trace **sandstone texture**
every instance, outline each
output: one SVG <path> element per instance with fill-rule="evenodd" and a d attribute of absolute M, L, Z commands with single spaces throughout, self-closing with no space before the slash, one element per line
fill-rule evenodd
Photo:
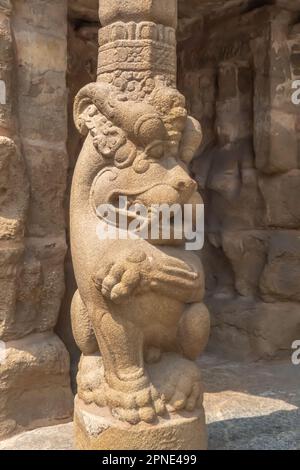
<path fill-rule="evenodd" d="M 300 450 L 299 420 L 300 416 L 299 407 L 300 403 L 298 369 L 289 362 L 265 362 L 245 363 L 222 360 L 212 356 L 207 356 L 202 359 L 200 364 L 203 374 L 204 384 L 206 391 L 204 398 L 209 441 L 208 446 L 209 450 Z M 68 450 L 75 449 L 74 428 L 73 423 L 68 423 L 55 426 L 45 427 L 24 433 L 4 441 L 0 442 L 0 450 Z"/>
<path fill-rule="evenodd" d="M 40 0 L 18 1 L 0 1 L 0 51 L 2 94 L 0 102 L 0 163 L 1 167 L 0 248 L 1 267 L 0 286 L 0 336 L 6 355 L 0 366 L 0 438 L 27 428 L 68 419 L 72 412 L 72 397 L 69 384 L 69 357 L 64 345 L 53 332 L 57 321 L 64 292 L 64 260 L 66 251 L 65 220 L 63 207 L 66 188 L 67 158 L 65 145 L 66 135 L 66 96 L 65 75 L 66 71 L 67 3 L 62 1 L 47 2 Z"/>
<path fill-rule="evenodd" d="M 193 222 L 198 207 L 202 202 L 195 181 L 190 177 L 187 166 L 201 143 L 202 135 L 200 123 L 186 112 L 184 96 L 176 89 L 176 46 L 177 0 L 115 1 L 103 1 L 98 4 L 100 21 L 97 80 L 80 89 L 74 100 L 74 118 L 77 129 L 85 139 L 74 170 L 70 201 L 70 235 L 72 259 L 77 287 L 71 306 L 72 329 L 76 343 L 82 353 L 77 381 L 78 387 L 74 413 L 76 442 L 79 449 L 205 449 L 207 445 L 201 376 L 195 361 L 207 344 L 210 327 L 209 313 L 204 303 L 204 274 L 199 256 L 186 248 L 188 237 L 183 226 L 179 231 L 174 219 L 169 220 L 169 236 L 164 235 L 164 219 L 155 216 L 162 204 L 174 208 L 176 215 L 187 204 L 191 205 Z M 99 210 L 107 205 L 116 216 L 115 222 L 110 223 L 109 216 Z M 138 224 L 127 223 L 122 228 L 120 218 L 126 216 Z M 100 236 L 100 229 L 108 234 L 112 228 L 116 235 Z M 126 198 L 126 205 L 121 205 L 120 198 Z M 141 206 L 146 214 L 140 215 Z"/>
<path fill-rule="evenodd" d="M 299 176 L 299 107 L 291 102 L 292 81 L 299 79 L 299 46 L 298 2 L 285 0 L 254 2 L 249 0 L 227 1 L 178 1 L 178 87 L 186 97 L 189 112 L 201 122 L 203 137 L 201 146 L 191 165 L 193 175 L 197 181 L 206 206 L 206 245 L 201 254 L 206 274 L 206 290 L 213 321 L 209 347 L 235 357 L 271 358 L 289 354 L 292 342 L 300 336 L 300 313 L 298 295 L 298 264 L 299 212 L 298 208 Z M 74 58 L 79 46 L 87 52 L 81 58 L 83 70 L 96 77 L 96 54 L 92 52 L 97 46 L 95 27 L 97 20 L 97 1 L 93 5 L 94 19 L 80 22 L 81 14 L 77 13 L 80 2 L 69 2 L 70 30 L 69 55 Z M 75 92 L 82 84 L 74 63 L 68 76 Z M 78 156 L 78 149 L 72 148 L 71 158 Z M 244 344 L 244 352 L 236 348 L 236 344 Z"/>
<path fill-rule="evenodd" d="M 300 216 L 298 203 L 300 172 L 299 161 L 299 107 L 291 102 L 292 82 L 300 79 L 299 16 L 300 0 L 179 0 L 177 28 L 178 88 L 185 97 L 188 112 L 200 121 L 202 128 L 202 143 L 190 167 L 206 205 L 206 245 L 200 254 L 206 275 L 206 303 L 210 310 L 212 322 L 209 350 L 238 359 L 268 359 L 289 356 L 292 342 L 300 338 L 299 245 Z M 72 335 L 70 317 L 71 303 L 76 286 L 70 252 L 69 229 L 69 195 L 74 168 L 84 141 L 73 121 L 73 102 L 79 90 L 96 79 L 102 69 L 98 67 L 98 29 L 103 30 L 108 18 L 99 23 L 98 0 L 0 0 L 0 341 L 4 342 L 10 358 L 9 364 L 0 364 L 0 385 L 4 398 L 0 400 L 0 438 L 24 429 L 71 417 L 73 398 L 68 385 L 69 368 L 66 350 L 55 334 L 61 337 L 71 356 L 71 374 L 74 392 L 76 388 L 75 377 L 80 354 Z M 50 394 L 55 397 L 43 411 L 41 399 L 35 391 L 40 385 L 46 397 L 48 380 Z M 169 28 L 176 20 L 168 17 L 169 9 L 160 22 Z M 22 395 L 26 401 L 26 414 L 22 417 L 17 402 L 23 407 Z M 120 2 L 102 2 L 102 8 L 117 7 Z M 147 18 L 152 20 L 156 15 L 145 3 Z M 232 446 L 247 445 L 235 435 Z M 14 377 L 8 377 L 8 370 L 14 370 Z M 253 446 L 263 444 L 253 438 Z M 187 149 L 185 158 L 189 160 L 191 152 Z M 274 435 L 274 447 L 279 442 Z M 230 445 L 220 441 L 220 447 Z"/>
<path fill-rule="evenodd" d="M 241 2 L 238 14 L 228 8 L 218 20 L 206 10 L 200 14 L 197 23 L 189 10 L 185 10 L 186 25 L 181 28 L 179 39 L 179 88 L 187 97 L 189 111 L 203 124 L 203 144 L 191 166 L 206 204 L 206 246 L 202 254 L 207 277 L 207 300 L 213 319 L 210 347 L 215 351 L 223 351 L 238 358 L 271 358 L 290 353 L 291 343 L 300 336 L 300 314 L 298 293 L 299 219 L 298 208 L 299 180 L 299 124 L 300 108 L 292 103 L 293 81 L 300 77 L 296 59 L 299 55 L 299 29 L 296 2 Z M 192 26 L 187 20 L 193 18 Z"/>
<path fill-rule="evenodd" d="M 178 415 L 173 415 L 167 419 L 161 418 L 153 425 L 140 424 L 136 426 L 129 426 L 111 417 L 105 409 L 85 405 L 78 400 L 75 405 L 74 428 L 75 426 L 75 444 L 77 449 L 106 450 L 162 450 L 207 450 L 207 436 L 204 413 L 202 409 L 196 413 L 182 413 Z"/>
<path fill-rule="evenodd" d="M 54 333 L 40 333 L 27 336 L 23 339 L 6 342 L 6 359 L 0 366 L 0 432 L 3 437 L 23 430 L 27 428 L 31 429 L 60 422 L 69 421 L 72 411 L 72 405 L 70 397 L 69 370 L 69 357 L 64 345 Z"/>

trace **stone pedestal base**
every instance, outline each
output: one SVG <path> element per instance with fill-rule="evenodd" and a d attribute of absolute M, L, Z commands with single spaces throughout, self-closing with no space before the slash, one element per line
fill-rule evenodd
<path fill-rule="evenodd" d="M 155 424 L 151 424 L 142 423 L 134 426 L 119 421 L 112 417 L 108 408 L 100 408 L 94 405 L 87 405 L 76 396 L 74 418 L 76 448 L 82 450 L 207 450 L 207 439 L 205 417 L 203 409 L 199 409 L 192 413 L 184 412 L 181 414 L 171 414 L 165 419 L 160 418 Z"/>

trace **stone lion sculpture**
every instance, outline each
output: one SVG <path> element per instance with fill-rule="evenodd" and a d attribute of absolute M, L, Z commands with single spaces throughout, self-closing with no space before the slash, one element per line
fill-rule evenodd
<path fill-rule="evenodd" d="M 71 198 L 71 234 L 72 254 L 78 289 L 72 301 L 72 323 L 75 339 L 82 353 L 78 382 L 78 396 L 86 402 L 109 407 L 113 416 L 128 423 L 151 422 L 171 411 L 192 410 L 203 405 L 200 372 L 194 361 L 205 347 L 209 336 L 209 314 L 203 302 L 204 290 L 204 276 L 199 256 L 185 249 L 184 235 L 165 240 L 160 236 L 155 239 L 100 239 L 97 233 L 100 218 L 97 209 L 101 204 L 111 204 L 119 214 L 118 199 L 124 195 L 130 204 L 141 204 L 149 209 L 149 218 L 153 205 L 201 204 L 196 184 L 188 174 L 187 166 L 201 141 L 201 129 L 199 123 L 186 114 L 184 97 L 174 88 L 157 85 L 143 102 L 132 101 L 111 83 L 99 82 L 85 86 L 75 99 L 75 119 L 78 129 L 86 138 L 75 169 Z M 124 210 L 134 218 L 127 206 Z"/>

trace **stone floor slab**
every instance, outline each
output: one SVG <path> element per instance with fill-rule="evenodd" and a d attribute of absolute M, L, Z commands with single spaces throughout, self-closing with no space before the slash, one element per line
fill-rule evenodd
<path fill-rule="evenodd" d="M 205 405 L 209 435 L 209 449 L 238 450 L 273 449 L 300 450 L 300 366 L 293 366 L 290 362 L 257 363 L 236 363 L 207 356 L 199 362 L 201 366 L 206 387 Z M 73 449 L 73 423 L 68 423 L 55 426 L 36 429 L 13 437 L 0 443 L 0 450 L 68 450 Z"/>

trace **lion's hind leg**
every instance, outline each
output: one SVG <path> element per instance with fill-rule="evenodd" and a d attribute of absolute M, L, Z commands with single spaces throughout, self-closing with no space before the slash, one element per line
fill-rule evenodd
<path fill-rule="evenodd" d="M 95 310 L 93 314 L 93 323 L 100 347 L 105 371 L 106 391 L 106 401 L 113 415 L 122 421 L 126 421 L 132 424 L 136 424 L 141 421 L 152 422 L 160 415 L 165 413 L 165 407 L 158 393 L 151 383 L 144 367 L 143 352 L 143 334 L 139 327 L 129 320 L 113 312 L 108 312 L 100 317 L 99 310 L 95 305 Z"/>
<path fill-rule="evenodd" d="M 77 290 L 74 295 L 72 300 L 71 309 L 71 316 L 72 328 L 75 341 L 78 347 L 84 355 L 90 355 L 96 353 L 99 349 L 95 334 L 93 329 L 92 324 L 89 318 L 88 312 L 81 298 L 79 291 Z"/>
<path fill-rule="evenodd" d="M 192 303 L 194 304 L 187 305 L 179 324 L 177 335 L 180 349 L 183 353 L 185 357 L 191 360 L 195 360 L 199 356 L 206 346 L 209 338 L 210 328 L 210 317 L 207 307 L 202 303 Z"/>

